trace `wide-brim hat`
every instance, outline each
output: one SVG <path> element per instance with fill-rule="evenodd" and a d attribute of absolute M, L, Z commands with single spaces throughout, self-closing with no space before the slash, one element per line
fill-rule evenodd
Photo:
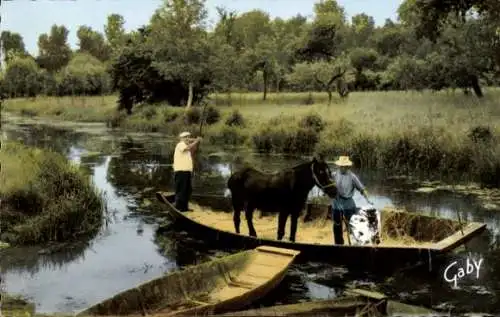
<path fill-rule="evenodd" d="M 179 134 L 180 139 L 181 138 L 189 137 L 191 134 L 191 133 L 186 131 Z"/>
<path fill-rule="evenodd" d="M 352 166 L 353 164 L 354 163 L 350 160 L 349 156 L 339 156 L 339 159 L 333 163 L 338 166 Z"/>

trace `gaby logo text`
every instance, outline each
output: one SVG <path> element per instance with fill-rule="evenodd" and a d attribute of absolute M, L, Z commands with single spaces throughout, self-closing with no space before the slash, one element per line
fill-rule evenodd
<path fill-rule="evenodd" d="M 458 281 L 462 279 L 466 276 L 475 275 L 476 279 L 479 279 L 480 271 L 483 261 L 482 257 L 478 260 L 467 257 L 465 263 L 459 264 L 459 262 L 455 261 L 451 263 L 445 268 L 444 273 L 444 277 L 445 281 L 449 283 L 453 283 L 453 287 L 457 289 Z"/>

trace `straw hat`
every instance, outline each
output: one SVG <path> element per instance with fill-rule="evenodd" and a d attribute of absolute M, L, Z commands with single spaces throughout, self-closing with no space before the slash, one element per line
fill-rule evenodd
<path fill-rule="evenodd" d="M 179 134 L 180 139 L 181 138 L 189 137 L 191 134 L 191 133 L 186 131 Z"/>
<path fill-rule="evenodd" d="M 354 163 L 350 160 L 349 156 L 339 156 L 339 158 L 336 162 L 335 160 L 335 165 L 340 166 L 352 166 L 353 164 Z"/>

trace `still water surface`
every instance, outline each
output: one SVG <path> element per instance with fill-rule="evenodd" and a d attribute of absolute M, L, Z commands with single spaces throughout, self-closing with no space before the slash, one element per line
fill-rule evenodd
<path fill-rule="evenodd" d="M 192 240 L 187 233 L 167 233 L 158 231 L 158 224 L 164 220 L 160 217 L 151 215 L 149 211 L 161 208 L 154 198 L 155 190 L 168 190 L 172 188 L 171 159 L 175 140 L 160 136 L 89 131 L 75 132 L 41 126 L 23 125 L 9 125 L 3 127 L 4 138 L 20 140 L 27 144 L 52 148 L 62 153 L 88 171 L 97 186 L 106 195 L 110 222 L 94 240 L 69 246 L 58 252 L 49 254 L 36 248 L 13 249 L 1 255 L 0 268 L 7 292 L 22 294 L 36 303 L 38 312 L 71 312 L 83 309 L 118 292 L 158 276 L 180 266 L 196 263 L 221 254 L 224 250 L 207 250 L 202 241 Z M 470 278 L 460 283 L 461 289 L 453 289 L 439 276 L 403 272 L 389 278 L 351 271 L 347 268 L 318 263 L 294 265 L 279 288 L 258 304 L 267 305 L 336 297 L 346 285 L 368 287 L 384 292 L 398 300 L 446 310 L 493 312 L 500 310 L 500 302 L 496 295 L 500 289 L 500 252 L 495 251 L 499 235 L 500 213 L 482 210 L 473 199 L 448 193 L 423 194 L 369 171 L 357 171 L 372 195 L 372 200 L 377 208 L 391 205 L 428 214 L 455 219 L 459 213 L 462 220 L 484 221 L 490 229 L 467 245 L 469 249 L 485 258 L 479 280 Z M 262 156 L 240 151 L 225 151 L 220 148 L 202 147 L 202 152 L 197 155 L 194 192 L 201 193 L 223 194 L 228 174 L 243 161 L 250 161 L 257 167 L 269 171 L 296 164 L 300 159 L 275 156 Z M 356 203 L 365 204 L 362 197 L 355 196 Z"/>

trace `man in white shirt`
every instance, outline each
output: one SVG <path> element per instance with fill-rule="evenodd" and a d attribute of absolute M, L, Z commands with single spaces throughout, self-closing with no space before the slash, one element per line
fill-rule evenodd
<path fill-rule="evenodd" d="M 188 205 L 192 190 L 192 181 L 193 163 L 192 154 L 197 148 L 197 146 L 201 140 L 201 136 L 195 139 L 190 138 L 191 134 L 188 132 L 183 132 L 179 135 L 180 141 L 175 147 L 173 163 L 175 187 L 176 198 L 175 199 L 175 204 L 176 208 L 183 212 L 188 211 Z"/>

